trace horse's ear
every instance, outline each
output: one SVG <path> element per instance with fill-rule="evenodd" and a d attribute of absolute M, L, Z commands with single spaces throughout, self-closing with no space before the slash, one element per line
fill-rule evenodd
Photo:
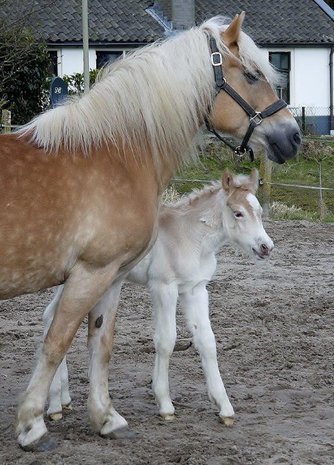
<path fill-rule="evenodd" d="M 256 193 L 259 185 L 259 173 L 257 169 L 255 168 L 253 168 L 249 177 L 253 192 Z"/>
<path fill-rule="evenodd" d="M 233 185 L 234 181 L 233 179 L 233 175 L 227 168 L 223 173 L 222 180 L 222 184 L 223 190 L 227 193 L 228 193 Z"/>
<path fill-rule="evenodd" d="M 228 46 L 239 43 L 238 42 L 240 33 L 242 25 L 244 20 L 245 15 L 244 11 L 239 14 L 236 15 L 225 31 L 224 30 L 223 37 L 224 43 Z"/>

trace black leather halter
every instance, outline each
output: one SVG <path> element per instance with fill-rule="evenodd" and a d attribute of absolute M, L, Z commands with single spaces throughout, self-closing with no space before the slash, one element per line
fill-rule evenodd
<path fill-rule="evenodd" d="M 216 88 L 216 95 L 223 90 L 232 97 L 238 104 L 249 116 L 249 126 L 243 139 L 240 145 L 235 147 L 223 137 L 212 127 L 207 118 L 205 121 L 207 129 L 232 149 L 236 154 L 241 155 L 247 153 L 248 151 L 251 161 L 254 161 L 254 154 L 252 149 L 248 144 L 250 138 L 256 126 L 260 125 L 262 123 L 263 119 L 274 114 L 287 106 L 287 104 L 284 100 L 279 99 L 260 112 L 254 110 L 226 81 L 224 77 L 222 64 L 223 62 L 223 57 L 217 46 L 216 41 L 212 36 L 210 39 L 211 59 L 214 73 Z"/>

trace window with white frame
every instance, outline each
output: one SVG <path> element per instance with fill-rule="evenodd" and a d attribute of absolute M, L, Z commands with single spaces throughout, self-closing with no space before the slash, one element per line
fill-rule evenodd
<path fill-rule="evenodd" d="M 291 60 L 291 56 L 290 52 L 269 52 L 269 60 L 274 67 L 279 70 L 282 76 L 282 80 L 279 86 L 275 87 L 279 97 L 286 101 L 289 105 L 290 101 L 290 80 Z"/>

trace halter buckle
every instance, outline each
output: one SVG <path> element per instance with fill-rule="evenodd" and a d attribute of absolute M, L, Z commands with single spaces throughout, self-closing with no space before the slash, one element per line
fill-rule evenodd
<path fill-rule="evenodd" d="M 219 52 L 212 52 L 211 55 L 211 62 L 212 66 L 216 67 L 217 66 L 221 66 L 223 62 L 223 58 L 221 53 Z"/>
<path fill-rule="evenodd" d="M 235 147 L 234 152 L 236 155 L 240 156 L 244 155 L 247 151 L 247 149 L 246 148 L 242 148 L 240 144 L 239 146 Z"/>
<path fill-rule="evenodd" d="M 261 112 L 256 112 L 254 116 L 249 119 L 250 123 L 254 123 L 255 126 L 257 126 L 261 124 L 263 120 L 263 118 L 260 113 Z"/>

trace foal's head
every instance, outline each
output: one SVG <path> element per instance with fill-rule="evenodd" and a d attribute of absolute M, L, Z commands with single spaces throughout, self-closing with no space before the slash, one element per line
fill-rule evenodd
<path fill-rule="evenodd" d="M 224 200 L 224 224 L 228 231 L 231 242 L 237 245 L 250 255 L 254 255 L 258 258 L 263 259 L 269 256 L 274 246 L 273 242 L 264 229 L 262 222 L 262 208 L 255 195 L 258 187 L 258 173 L 256 169 L 253 169 L 250 176 L 239 175 L 235 175 L 227 170 L 223 173 L 222 184 L 225 195 Z"/>

